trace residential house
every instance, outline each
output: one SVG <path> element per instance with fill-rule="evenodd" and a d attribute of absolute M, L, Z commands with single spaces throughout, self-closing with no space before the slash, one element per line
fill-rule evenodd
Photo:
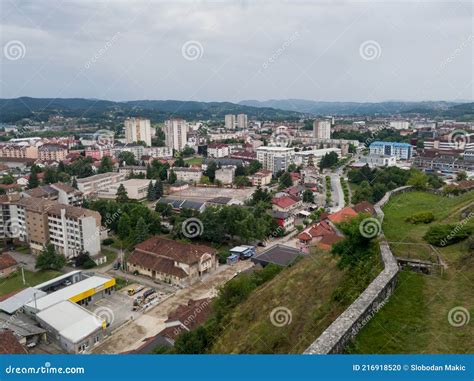
<path fill-rule="evenodd" d="M 217 269 L 218 263 L 216 256 L 217 250 L 208 246 L 197 244 L 189 244 L 176 241 L 161 237 L 155 236 L 137 245 L 127 261 L 127 267 L 128 271 L 133 272 L 150 277 L 154 279 L 182 286 L 192 284 L 201 279 L 203 275 L 214 272 Z"/>

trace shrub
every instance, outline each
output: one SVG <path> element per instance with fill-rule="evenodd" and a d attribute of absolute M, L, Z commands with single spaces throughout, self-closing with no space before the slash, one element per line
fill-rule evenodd
<path fill-rule="evenodd" d="M 114 240 L 111 238 L 107 238 L 103 240 L 102 243 L 103 245 L 108 246 L 114 243 Z"/>
<path fill-rule="evenodd" d="M 419 212 L 407 218 L 406 221 L 407 222 L 414 224 L 424 223 L 425 224 L 431 223 L 435 218 L 434 214 L 431 212 Z"/>
<path fill-rule="evenodd" d="M 456 243 L 465 239 L 469 237 L 473 233 L 473 228 L 469 226 L 464 226 L 460 223 L 456 225 L 452 224 L 436 225 L 429 228 L 429 229 L 423 238 L 429 243 L 435 246 L 444 247 Z"/>

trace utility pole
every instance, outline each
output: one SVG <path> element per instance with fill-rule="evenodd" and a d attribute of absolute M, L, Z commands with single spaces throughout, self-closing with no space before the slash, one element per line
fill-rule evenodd
<path fill-rule="evenodd" d="M 26 285 L 26 282 L 24 272 L 24 268 L 25 267 L 21 266 L 21 270 L 22 278 L 23 285 Z"/>

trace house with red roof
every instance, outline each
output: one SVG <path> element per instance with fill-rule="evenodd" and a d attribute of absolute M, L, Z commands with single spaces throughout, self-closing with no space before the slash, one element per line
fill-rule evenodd
<path fill-rule="evenodd" d="M 298 241 L 297 246 L 304 252 L 309 252 L 309 248 L 316 246 L 327 250 L 327 242 L 336 242 L 339 240 L 343 239 L 327 221 L 322 221 L 311 226 L 302 232 L 298 235 Z M 325 244 L 320 245 L 321 241 Z"/>
<path fill-rule="evenodd" d="M 0 278 L 2 278 L 6 277 L 16 270 L 18 265 L 17 261 L 9 254 L 8 253 L 4 253 L 0 255 Z"/>
<path fill-rule="evenodd" d="M 277 197 L 272 199 L 272 206 L 273 210 L 284 212 L 292 212 L 296 209 L 302 206 L 302 204 L 301 200 L 296 199 L 293 197 L 287 196 L 283 196 L 281 197 Z"/>
<path fill-rule="evenodd" d="M 358 214 L 353 208 L 349 207 L 345 207 L 337 212 L 327 215 L 327 219 L 334 224 L 336 224 L 347 221 L 357 216 Z"/>

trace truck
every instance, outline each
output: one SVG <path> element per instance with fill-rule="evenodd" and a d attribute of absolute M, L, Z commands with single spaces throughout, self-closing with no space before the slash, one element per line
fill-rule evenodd
<path fill-rule="evenodd" d="M 153 288 L 150 289 L 144 292 L 143 297 L 143 299 L 145 299 L 149 296 L 155 293 L 157 291 Z"/>

